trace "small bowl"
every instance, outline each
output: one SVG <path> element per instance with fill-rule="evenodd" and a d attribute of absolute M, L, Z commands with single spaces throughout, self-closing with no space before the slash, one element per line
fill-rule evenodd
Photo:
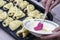
<path fill-rule="evenodd" d="M 26 20 L 23 22 L 23 26 L 29 31 L 30 31 L 30 33 L 38 37 L 40 37 L 42 35 L 49 35 L 54 33 L 52 31 L 56 28 L 60 26 L 54 22 L 47 20 L 46 19 L 43 23 L 43 29 L 38 31 L 35 31 L 34 28 L 35 27 L 37 26 L 39 22 L 41 22 L 42 19 L 29 19 L 31 20 Z M 45 29 L 45 30 L 44 31 L 44 29 Z"/>

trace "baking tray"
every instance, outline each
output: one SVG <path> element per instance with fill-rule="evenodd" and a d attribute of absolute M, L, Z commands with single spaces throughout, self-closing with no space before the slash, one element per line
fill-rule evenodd
<path fill-rule="evenodd" d="M 18 37 L 17 38 L 16 31 L 20 29 L 20 28 L 15 31 L 11 31 L 8 27 L 4 28 L 2 25 L 2 23 L 0 23 L 0 27 L 10 35 L 17 40 L 32 40 L 36 37 L 31 34 L 29 34 L 26 38 Z M 28 2 L 34 5 L 36 9 L 43 13 L 44 13 L 45 10 L 41 7 L 32 1 L 31 0 L 27 0 Z M 48 20 L 51 20 L 52 22 L 53 18 L 53 17 L 50 12 L 47 14 Z M 19 19 L 22 20 L 26 17 L 21 18 L 23 19 Z M 2 9 L 3 11 L 2 6 L 0 9 Z M 5 10 L 4 9 L 4 11 L 5 11 Z"/>

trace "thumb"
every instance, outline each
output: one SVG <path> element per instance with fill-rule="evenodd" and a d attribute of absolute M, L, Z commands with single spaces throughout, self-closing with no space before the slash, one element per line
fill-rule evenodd
<path fill-rule="evenodd" d="M 54 32 L 56 32 L 60 31 L 60 27 L 57 27 L 57 28 L 52 31 Z"/>
<path fill-rule="evenodd" d="M 42 36 L 39 38 L 44 39 L 51 39 L 56 38 L 60 36 L 59 33 L 60 35 L 60 31 L 58 32 L 56 32 L 50 35 L 46 36 Z"/>

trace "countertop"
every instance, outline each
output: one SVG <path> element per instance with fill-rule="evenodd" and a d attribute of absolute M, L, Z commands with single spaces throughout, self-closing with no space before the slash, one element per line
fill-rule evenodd
<path fill-rule="evenodd" d="M 16 40 L 8 34 L 3 30 L 0 28 L 0 40 Z"/>

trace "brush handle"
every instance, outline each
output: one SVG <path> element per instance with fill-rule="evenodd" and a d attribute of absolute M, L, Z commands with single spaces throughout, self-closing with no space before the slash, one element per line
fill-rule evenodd
<path fill-rule="evenodd" d="M 47 12 L 45 12 L 43 19 L 45 19 L 47 15 Z"/>
<path fill-rule="evenodd" d="M 48 12 L 45 12 L 43 18 L 42 23 L 43 23 L 46 17 Z"/>

